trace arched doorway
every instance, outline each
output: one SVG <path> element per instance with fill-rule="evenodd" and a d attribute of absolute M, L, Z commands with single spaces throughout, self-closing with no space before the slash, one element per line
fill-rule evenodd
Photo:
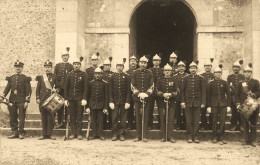
<path fill-rule="evenodd" d="M 130 34 L 129 49 L 130 55 L 136 54 L 139 57 L 143 55 L 150 55 L 150 59 L 157 53 L 162 53 L 162 66 L 164 66 L 168 61 L 170 54 L 174 51 L 178 56 L 178 61 L 184 60 L 189 63 L 196 58 L 196 42 L 197 44 L 196 29 L 197 25 L 195 17 L 193 13 L 187 5 L 181 1 L 171 0 L 160 0 L 156 1 L 148 0 L 143 2 L 134 12 L 131 19 L 130 24 Z M 149 65 L 151 66 L 151 62 Z"/>

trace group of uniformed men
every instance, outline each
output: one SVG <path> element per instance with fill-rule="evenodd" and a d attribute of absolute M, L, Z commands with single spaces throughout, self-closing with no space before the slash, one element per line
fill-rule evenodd
<path fill-rule="evenodd" d="M 148 59 L 144 56 L 138 60 L 135 56 L 131 56 L 129 60 L 130 68 L 125 72 L 123 71 L 126 59 L 119 60 L 116 64 L 116 72 L 110 71 L 112 57 L 104 61 L 102 68 L 98 66 L 99 53 L 94 54 L 91 58 L 92 66 L 86 69 L 86 73 L 80 70 L 82 58 L 74 60 L 72 65 L 68 62 L 69 56 L 68 50 L 62 53 L 63 62 L 56 64 L 53 75 L 52 70 L 52 63 L 48 59 L 44 64 L 45 74 L 36 77 L 37 82 L 36 95 L 36 101 L 42 116 L 42 127 L 43 131 L 41 139 L 56 139 L 52 135 L 55 117 L 41 105 L 53 92 L 57 92 L 66 99 L 64 103 L 65 107 L 60 108 L 57 113 L 58 122 L 55 128 L 64 128 L 64 112 L 67 119 L 67 109 L 70 108 L 70 122 L 71 134 L 70 139 L 78 138 L 80 141 L 83 137 L 82 130 L 82 119 L 84 110 L 91 115 L 92 127 L 92 134 L 90 139 L 98 138 L 104 141 L 103 129 L 112 129 L 112 141 L 119 139 L 124 142 L 127 129 L 136 129 L 137 131 L 135 142 L 142 140 L 147 143 L 147 130 L 152 129 L 153 123 L 153 113 L 156 101 L 158 109 L 159 117 L 158 121 L 162 134 L 162 142 L 169 141 L 175 144 L 174 127 L 174 121 L 176 118 L 176 129 L 187 129 L 187 143 L 199 143 L 199 129 L 212 129 L 213 133 L 212 143 L 227 144 L 223 138 L 226 113 L 232 110 L 231 131 L 239 129 L 244 132 L 245 138 L 244 145 L 249 145 L 256 146 L 256 128 L 251 125 L 256 124 L 258 119 L 259 109 L 256 110 L 250 119 L 251 124 L 242 116 L 239 114 L 239 110 L 248 95 L 257 99 L 260 95 L 259 81 L 252 78 L 252 65 L 246 66 L 243 70 L 244 75 L 239 73 L 241 68 L 242 60 L 235 62 L 232 67 L 234 73 L 228 76 L 227 82 L 221 78 L 222 72 L 222 65 L 218 65 L 211 73 L 213 58 L 204 63 L 205 72 L 201 75 L 197 74 L 198 62 L 192 62 L 189 66 L 189 75 L 186 71 L 186 64 L 181 61 L 177 64 L 177 56 L 174 52 L 170 55 L 169 63 L 160 69 L 161 57 L 156 54 L 153 58 L 153 67 L 147 70 Z M 9 100 L 10 124 L 13 134 L 7 138 L 18 138 L 23 139 L 25 134 L 24 127 L 25 117 L 25 113 L 29 103 L 31 94 L 30 78 L 22 74 L 23 63 L 18 61 L 14 63 L 16 74 L 6 78 L 8 82 L 0 101 L 6 98 L 7 94 L 11 91 Z M 245 82 L 248 86 L 248 92 L 245 92 L 242 87 Z M 210 113 L 209 122 L 205 114 Z M 18 125 L 18 116 L 19 118 L 19 128 Z"/>

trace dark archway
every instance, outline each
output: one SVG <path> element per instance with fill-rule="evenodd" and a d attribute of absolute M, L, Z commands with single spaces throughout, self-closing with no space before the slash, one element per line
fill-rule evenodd
<path fill-rule="evenodd" d="M 184 60 L 189 63 L 196 58 L 196 29 L 197 25 L 195 17 L 190 9 L 187 5 L 180 1 L 172 0 L 167 0 L 149 1 L 149 0 L 142 3 L 135 11 L 131 19 L 130 26 L 130 55 L 135 54 L 139 57 L 143 55 L 150 55 L 150 59 L 157 53 L 162 53 L 162 66 L 164 66 L 168 61 L 170 55 L 173 51 L 179 56 L 177 61 Z"/>

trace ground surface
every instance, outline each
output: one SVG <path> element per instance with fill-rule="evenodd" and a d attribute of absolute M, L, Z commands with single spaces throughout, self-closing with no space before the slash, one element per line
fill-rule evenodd
<path fill-rule="evenodd" d="M 14 140 L 10 140 L 0 135 L 0 165 L 7 165 L 17 164 L 22 165 L 24 164 L 29 165 L 62 165 L 95 164 L 165 164 L 201 164 L 199 165 L 208 164 L 219 164 L 217 165 L 226 164 L 252 164 L 250 165 L 260 164 L 260 146 L 254 148 L 250 146 L 241 146 L 240 142 L 231 142 L 223 146 L 206 141 L 202 142 L 199 144 L 188 144 L 184 141 L 178 141 L 174 144 L 168 142 L 166 143 L 162 143 L 157 140 L 149 141 L 148 143 L 138 142 L 134 143 L 131 139 L 124 142 L 117 141 L 113 143 L 109 138 L 105 141 L 95 140 L 91 141 L 81 140 L 83 141 L 76 140 L 64 141 L 60 136 L 56 141 L 50 140 L 45 140 L 41 141 L 36 138 L 27 138 L 23 140 L 16 139 Z"/>

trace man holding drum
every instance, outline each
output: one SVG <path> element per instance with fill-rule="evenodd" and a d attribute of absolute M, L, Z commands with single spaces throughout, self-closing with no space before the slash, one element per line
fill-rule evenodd
<path fill-rule="evenodd" d="M 56 74 L 55 76 L 52 72 L 51 74 L 52 68 L 52 61 L 51 63 L 48 59 L 44 64 L 45 72 L 46 73 L 41 76 L 37 76 L 36 78 L 36 81 L 38 81 L 36 89 L 36 103 L 39 104 L 39 109 L 41 113 L 42 127 L 42 137 L 39 138 L 39 140 L 48 139 L 56 140 L 56 138 L 52 137 L 52 132 L 54 125 L 54 117 L 52 113 L 42 106 L 42 103 L 50 96 L 52 92 L 56 92 L 56 90 L 52 88 L 54 88 L 56 84 Z"/>
<path fill-rule="evenodd" d="M 248 97 L 250 97 L 254 99 L 258 99 L 260 96 L 260 88 L 259 81 L 255 79 L 251 78 L 252 72 L 252 64 L 249 64 L 248 66 L 244 68 L 244 72 L 245 80 L 244 80 L 238 84 L 236 95 L 236 106 L 239 112 L 240 111 L 241 111 L 242 106 L 241 105 L 245 103 Z M 251 146 L 256 147 L 257 142 L 256 137 L 256 131 L 257 127 L 256 127 L 258 119 L 259 109 L 258 107 L 256 110 L 252 112 L 251 116 L 247 120 L 241 113 L 241 119 L 242 125 L 244 129 L 244 133 L 245 143 L 244 141 L 243 145 L 250 145 L 251 143 Z M 250 133 L 249 131 L 250 129 Z"/>

